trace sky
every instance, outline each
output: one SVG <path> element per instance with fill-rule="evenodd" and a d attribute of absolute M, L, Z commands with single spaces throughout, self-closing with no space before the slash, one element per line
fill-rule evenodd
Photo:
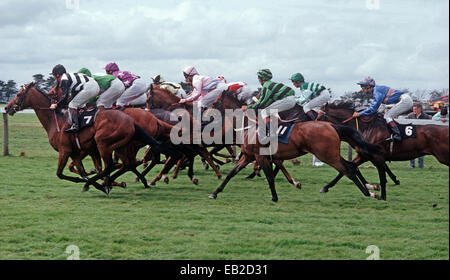
<path fill-rule="evenodd" d="M 336 96 L 360 89 L 356 83 L 369 75 L 379 84 L 401 89 L 441 89 L 449 87 L 449 0 L 418 1 L 412 0 L 332 0 L 326 1 L 250 0 L 242 1 L 194 0 L 176 1 L 172 0 L 132 1 L 106 0 L 0 0 L 0 80 L 14 79 L 19 85 L 32 81 L 32 75 L 39 73 L 47 75 L 56 64 L 63 64 L 69 72 L 75 72 L 82 67 L 88 67 L 94 73 L 102 72 L 107 63 L 113 61 L 123 70 L 139 75 L 149 84 L 153 75 L 161 74 L 166 81 L 179 82 L 183 80 L 182 70 L 189 65 L 195 66 L 201 75 L 210 76 L 223 75 L 229 81 L 243 81 L 255 88 L 259 85 L 255 74 L 259 69 L 268 68 L 273 72 L 273 81 L 292 85 L 288 78 L 297 71 L 303 74 L 307 82 L 317 82 L 329 87 Z"/>

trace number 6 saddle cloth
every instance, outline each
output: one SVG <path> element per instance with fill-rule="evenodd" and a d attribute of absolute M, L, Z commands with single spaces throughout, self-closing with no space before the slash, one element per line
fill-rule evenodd
<path fill-rule="evenodd" d="M 417 138 L 416 125 L 410 124 L 398 124 L 398 128 L 399 128 L 402 139 L 411 138 Z"/>

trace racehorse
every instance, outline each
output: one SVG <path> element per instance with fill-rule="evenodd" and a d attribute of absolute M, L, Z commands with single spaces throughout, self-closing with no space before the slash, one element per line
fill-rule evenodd
<path fill-rule="evenodd" d="M 273 160 L 283 160 L 295 158 L 310 153 L 314 154 L 318 159 L 333 167 L 341 173 L 343 173 L 353 181 L 365 196 L 377 197 L 375 193 L 370 193 L 364 185 L 357 179 L 357 167 L 351 162 L 346 161 L 340 154 L 340 145 L 341 139 L 345 139 L 354 147 L 357 152 L 367 154 L 377 152 L 378 148 L 374 145 L 369 144 L 364 141 L 360 133 L 351 128 L 332 124 L 328 122 L 316 121 L 312 122 L 301 122 L 295 123 L 289 138 L 288 144 L 278 143 L 278 148 L 275 154 L 269 155 L 261 155 L 259 151 L 262 146 L 257 140 L 255 144 L 250 144 L 249 137 L 256 137 L 248 134 L 248 130 L 244 130 L 244 144 L 241 145 L 241 156 L 238 162 L 230 172 L 222 183 L 209 197 L 215 199 L 218 194 L 235 175 L 247 165 L 255 159 L 264 172 L 272 194 L 272 201 L 278 201 L 278 197 L 275 189 L 274 176 L 272 166 Z M 222 112 L 227 108 L 235 109 L 240 108 L 243 104 L 233 95 L 228 92 L 223 92 L 212 106 Z"/>
<path fill-rule="evenodd" d="M 166 89 L 159 88 L 155 88 L 151 85 L 149 92 L 147 100 L 147 109 L 152 112 L 155 110 L 163 110 L 167 112 L 172 111 L 176 109 L 184 109 L 189 113 L 189 117 L 192 125 L 194 121 L 192 116 L 193 112 L 193 102 L 188 102 L 181 104 L 178 103 L 180 98 Z M 218 145 L 214 144 L 212 149 L 209 153 L 204 146 L 196 146 L 196 148 L 199 152 L 202 157 L 202 161 L 204 158 L 213 169 L 220 180 L 222 176 L 218 168 L 212 161 L 218 162 L 220 164 L 225 164 L 213 157 L 214 154 L 229 158 L 230 157 L 234 157 L 234 154 L 231 148 L 227 145 Z M 216 153 L 224 147 L 227 148 L 230 153 L 230 156 L 223 155 Z M 177 167 L 175 171 L 174 176 L 175 177 L 178 170 L 183 161 L 182 159 L 177 163 Z M 162 119 L 168 123 L 169 119 Z M 189 162 L 189 166 L 191 167 L 193 163 Z M 169 117 L 169 114 L 165 115 Z M 154 179 L 160 178 L 160 176 Z"/>
<path fill-rule="evenodd" d="M 133 172 L 140 178 L 142 178 L 141 174 L 135 168 L 136 161 L 135 157 L 131 157 L 127 150 L 132 146 L 134 141 L 142 142 L 146 144 L 152 144 L 151 137 L 127 115 L 117 110 L 107 110 L 99 111 L 92 126 L 84 128 L 78 133 L 65 133 L 64 129 L 68 127 L 67 116 L 59 110 L 57 112 L 49 109 L 51 102 L 49 96 L 34 87 L 35 83 L 29 83 L 21 88 L 14 98 L 9 102 L 5 109 L 9 115 L 13 115 L 18 111 L 28 108 L 32 108 L 46 131 L 48 135 L 50 144 L 59 154 L 58 161 L 57 174 L 58 178 L 79 183 L 85 183 L 83 191 L 87 191 L 91 184 L 108 195 L 111 189 L 109 176 L 115 169 L 112 157 L 113 151 L 116 151 L 123 163 L 124 170 L 129 170 Z M 81 161 L 87 154 L 91 155 L 97 167 L 101 158 L 105 164 L 105 169 L 92 177 L 88 178 Z M 62 174 L 69 157 L 71 157 L 81 174 L 82 178 L 69 176 Z M 105 184 L 101 185 L 95 182 L 101 178 L 105 178 Z"/>
<path fill-rule="evenodd" d="M 361 131 L 367 142 L 380 146 L 380 153 L 376 155 L 382 158 L 383 161 L 402 161 L 409 160 L 426 155 L 432 155 L 441 163 L 449 166 L 449 128 L 445 126 L 433 125 L 416 125 L 416 138 L 407 138 L 398 143 L 394 143 L 387 140 L 391 134 L 381 113 L 370 116 L 355 118 L 351 118 L 355 110 L 353 103 L 341 101 L 324 105 L 321 109 L 322 113 L 320 119 L 329 121 L 336 124 L 345 124 Z M 342 174 L 339 175 L 320 191 L 326 192 L 338 182 L 342 178 Z M 368 160 L 358 155 L 353 162 L 359 165 Z M 395 183 L 399 183 L 395 176 L 389 169 L 386 164 L 384 164 L 388 173 Z M 383 186 L 386 182 L 385 179 L 379 183 Z"/>

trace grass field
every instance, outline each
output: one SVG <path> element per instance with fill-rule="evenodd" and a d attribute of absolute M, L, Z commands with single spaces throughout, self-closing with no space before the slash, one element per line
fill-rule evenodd
<path fill-rule="evenodd" d="M 319 193 L 319 189 L 338 174 L 330 167 L 312 167 L 312 155 L 302 156 L 300 166 L 286 164 L 293 177 L 302 183 L 303 189 L 299 191 L 289 184 L 280 173 L 276 180 L 279 202 L 273 204 L 268 186 L 263 178 L 245 179 L 251 168 L 247 168 L 234 178 L 215 201 L 207 198 L 220 182 L 211 170 L 203 170 L 199 161 L 196 162 L 196 176 L 201 183 L 195 187 L 185 175 L 185 171 L 168 185 L 159 183 L 151 189 L 144 189 L 141 184 L 132 182 L 134 177 L 130 172 L 119 179 L 128 183 L 128 189 L 114 188 L 109 197 L 94 189 L 81 194 L 82 185 L 60 180 L 56 176 L 57 154 L 48 143 L 47 136 L 34 114 L 18 114 L 9 118 L 10 157 L 0 156 L 0 170 L 3 174 L 0 186 L 0 259 L 66 259 L 75 252 L 66 253 L 66 248 L 71 245 L 78 246 L 80 259 L 296 259 L 348 259 L 365 260 L 370 254 L 365 251 L 369 245 L 378 246 L 380 259 L 449 259 L 449 169 L 430 156 L 425 157 L 425 169 L 408 169 L 408 162 L 396 162 L 389 164 L 402 183 L 396 187 L 390 180 L 387 189 L 387 202 L 365 198 L 349 179 L 344 178 L 327 194 Z M 366 168 L 361 171 L 372 182 L 379 182 L 375 168 Z M 224 176 L 232 167 L 231 163 L 220 168 Z M 146 178 L 152 178 L 161 167 L 157 167 Z M 87 159 L 86 166 L 91 167 L 91 162 Z"/>

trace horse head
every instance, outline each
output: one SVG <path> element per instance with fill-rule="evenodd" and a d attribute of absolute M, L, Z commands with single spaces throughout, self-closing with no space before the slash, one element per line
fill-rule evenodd
<path fill-rule="evenodd" d="M 355 110 L 353 102 L 337 100 L 335 102 L 327 103 L 321 106 L 319 115 L 317 119 L 320 120 L 329 121 L 335 123 L 341 123 L 345 120 L 352 116 L 352 115 Z"/>
<path fill-rule="evenodd" d="M 20 89 L 13 99 L 9 102 L 5 108 L 5 111 L 11 116 L 15 114 L 16 112 L 21 111 L 27 107 L 29 105 L 27 101 L 27 94 L 29 90 L 35 86 L 35 82 L 32 82 L 25 85 L 22 85 Z"/>

